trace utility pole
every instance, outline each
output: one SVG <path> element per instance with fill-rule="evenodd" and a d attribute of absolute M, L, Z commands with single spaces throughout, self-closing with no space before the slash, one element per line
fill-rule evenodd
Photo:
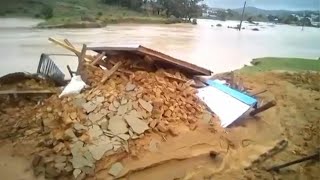
<path fill-rule="evenodd" d="M 306 15 L 304 10 L 304 15 L 302 21 L 303 19 L 302 25 L 302 27 L 301 31 L 305 30 L 304 29 L 306 19 Z"/>
<path fill-rule="evenodd" d="M 318 3 L 319 7 L 318 11 L 319 9 L 318 13 L 319 11 L 318 16 L 318 21 L 319 19 L 318 24 L 318 28 L 320 28 L 320 1 L 318 2 L 319 4 Z"/>
<path fill-rule="evenodd" d="M 242 10 L 242 15 L 239 28 L 239 31 L 241 31 L 242 23 L 244 16 L 244 14 L 246 6 L 246 0 L 244 3 L 243 12 Z"/>

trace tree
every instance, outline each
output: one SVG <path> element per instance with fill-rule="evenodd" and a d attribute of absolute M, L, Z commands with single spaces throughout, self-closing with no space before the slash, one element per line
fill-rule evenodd
<path fill-rule="evenodd" d="M 247 21 L 250 23 L 253 23 L 254 19 L 254 18 L 255 17 L 252 16 L 248 17 Z"/>
<path fill-rule="evenodd" d="M 203 0 L 186 0 L 186 6 L 185 10 L 186 10 L 185 14 L 186 18 L 188 18 L 190 21 L 192 17 L 197 17 L 202 15 L 202 9 L 200 5 L 197 4 Z"/>
<path fill-rule="evenodd" d="M 41 14 L 45 19 L 49 19 L 53 17 L 53 8 L 50 6 L 44 6 L 41 10 Z"/>
<path fill-rule="evenodd" d="M 202 14 L 202 10 L 200 5 L 198 3 L 204 0 L 158 0 L 159 4 L 163 7 L 166 12 L 166 14 L 169 18 L 170 15 L 172 15 L 178 18 L 188 18 L 189 20 L 193 17 L 196 17 L 201 15 Z"/>
<path fill-rule="evenodd" d="M 298 25 L 305 26 L 312 26 L 312 25 L 311 21 L 309 17 L 305 17 L 301 19 L 298 23 Z"/>
<path fill-rule="evenodd" d="M 279 21 L 279 17 L 271 15 L 268 15 L 267 18 L 269 22 L 273 22 L 276 21 L 277 18 Z"/>
<path fill-rule="evenodd" d="M 147 6 L 148 4 L 151 8 L 152 12 L 152 14 L 155 14 L 156 11 L 157 15 L 160 15 L 161 10 L 162 12 L 162 7 L 160 3 L 156 0 L 150 0 L 143 3 Z"/>
<path fill-rule="evenodd" d="M 235 15 L 235 11 L 234 13 L 231 9 L 227 9 L 227 16 L 229 17 L 233 17 Z"/>
<path fill-rule="evenodd" d="M 312 20 L 315 22 L 319 22 L 320 20 L 320 15 L 318 15 L 318 16 L 313 18 Z"/>
<path fill-rule="evenodd" d="M 227 17 L 227 13 L 223 10 L 218 10 L 216 14 L 218 19 L 224 21 L 225 21 Z"/>
<path fill-rule="evenodd" d="M 142 5 L 144 9 L 151 9 L 148 7 L 151 7 L 154 15 L 154 11 L 157 11 L 159 15 L 161 11 L 165 11 L 168 18 L 171 14 L 172 15 L 178 18 L 186 18 L 190 20 L 191 18 L 199 16 L 202 14 L 202 7 L 199 3 L 203 1 L 204 0 L 103 0 L 105 3 L 127 7 L 134 10 L 141 10 Z"/>
<path fill-rule="evenodd" d="M 103 0 L 104 2 L 104 3 L 108 4 L 121 6 L 126 7 L 130 9 L 136 10 L 140 10 L 140 9 L 144 2 L 144 0 Z"/>
<path fill-rule="evenodd" d="M 201 9 L 206 12 L 211 8 L 206 4 L 201 4 Z"/>
<path fill-rule="evenodd" d="M 286 24 L 295 24 L 299 21 L 297 17 L 293 15 L 290 15 L 283 17 L 280 22 Z"/>

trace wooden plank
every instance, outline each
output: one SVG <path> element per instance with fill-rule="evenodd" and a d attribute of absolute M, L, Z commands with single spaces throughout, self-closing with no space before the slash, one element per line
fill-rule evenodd
<path fill-rule="evenodd" d="M 60 41 L 53 38 L 50 38 L 49 36 L 49 41 L 50 41 L 58 45 L 62 46 L 62 47 L 71 51 L 77 55 L 78 57 L 80 55 L 80 51 L 76 50 L 76 49 L 69 46 L 63 42 Z"/>
<path fill-rule="evenodd" d="M 192 73 L 189 75 L 211 75 L 212 72 L 209 70 L 195 65 L 178 59 L 172 57 L 162 53 L 142 46 L 137 46 L 139 47 L 89 47 L 88 49 L 92 50 L 96 52 L 103 52 L 105 51 L 107 55 L 111 55 L 117 53 L 117 54 L 121 53 L 125 53 L 125 52 L 138 55 L 141 56 L 147 56 L 149 57 L 156 63 L 168 65 L 168 64 L 172 66 L 177 67 L 181 69 L 185 72 Z"/>
<path fill-rule="evenodd" d="M 207 76 L 211 75 L 212 72 L 211 71 L 193 64 L 174 58 L 170 56 L 154 50 L 147 48 L 143 46 L 139 46 L 138 51 L 139 52 L 145 55 L 147 55 L 153 59 L 157 62 L 168 63 L 172 65 L 170 66 L 174 66 L 177 67 L 194 75 L 207 75 Z"/>
<path fill-rule="evenodd" d="M 164 75 L 169 78 L 179 82 L 185 83 L 188 81 L 186 80 L 185 80 L 176 76 L 166 72 L 164 72 Z"/>
<path fill-rule="evenodd" d="M 106 52 L 104 52 L 100 54 L 91 64 L 92 65 L 96 65 L 106 54 Z"/>
<path fill-rule="evenodd" d="M 109 79 L 120 67 L 123 63 L 121 61 L 117 63 L 109 70 L 107 70 L 106 69 L 105 74 L 102 79 L 101 82 L 102 83 L 103 83 Z"/>
<path fill-rule="evenodd" d="M 17 94 L 53 94 L 57 93 L 49 90 L 2 90 L 1 92 L 0 90 L 0 95 L 4 95 Z"/>
<path fill-rule="evenodd" d="M 267 169 L 267 171 L 272 171 L 279 172 L 280 169 L 293 165 L 299 163 L 310 160 L 315 160 L 319 161 L 320 155 L 320 154 L 318 151 L 316 154 L 310 155 L 306 157 L 305 157 L 292 161 L 286 163 L 281 165 L 270 167 L 272 168 Z"/>
<path fill-rule="evenodd" d="M 79 61 L 83 62 L 86 55 L 87 45 L 85 44 L 83 44 L 80 56 L 78 57 L 79 59 Z"/>
<path fill-rule="evenodd" d="M 84 60 L 86 55 L 87 45 L 85 44 L 84 43 L 81 51 L 81 53 L 78 57 L 78 64 L 77 71 L 76 71 L 78 75 L 80 73 L 80 69 L 81 69 L 85 60 Z"/>
<path fill-rule="evenodd" d="M 255 91 L 250 92 L 252 96 L 256 96 L 263 93 L 267 92 L 267 90 L 265 89 L 261 89 L 263 90 Z"/>
<path fill-rule="evenodd" d="M 68 39 L 64 39 L 64 42 L 69 46 L 75 49 L 75 48 L 72 44 Z"/>
<path fill-rule="evenodd" d="M 276 101 L 271 101 L 269 102 L 268 102 L 260 107 L 256 109 L 251 112 L 250 111 L 250 116 L 255 116 L 257 114 L 267 110 L 272 107 L 276 106 Z"/>
<path fill-rule="evenodd" d="M 67 65 L 67 68 L 71 78 L 73 77 L 73 72 L 70 67 L 71 66 Z"/>
<path fill-rule="evenodd" d="M 125 74 L 130 75 L 135 74 L 133 72 L 128 70 L 122 69 L 119 68 L 118 71 Z"/>
<path fill-rule="evenodd" d="M 49 42 L 50 41 L 56 44 L 61 46 L 66 49 L 73 52 L 74 53 L 78 56 L 82 55 L 81 54 L 81 52 L 75 48 L 69 46 L 65 43 L 60 41 L 53 38 L 49 38 Z M 86 56 L 84 59 L 89 62 L 94 61 L 94 59 L 90 56 Z"/>

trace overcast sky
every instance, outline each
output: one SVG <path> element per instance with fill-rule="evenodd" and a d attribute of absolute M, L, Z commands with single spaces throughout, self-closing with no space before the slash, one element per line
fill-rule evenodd
<path fill-rule="evenodd" d="M 249 6 L 253 6 L 264 9 L 280 9 L 299 10 L 308 10 L 310 9 L 315 10 L 319 10 L 320 8 L 320 0 L 247 0 L 247 5 Z M 205 1 L 208 5 L 212 7 L 223 8 L 237 8 L 242 7 L 245 0 L 205 0 Z"/>

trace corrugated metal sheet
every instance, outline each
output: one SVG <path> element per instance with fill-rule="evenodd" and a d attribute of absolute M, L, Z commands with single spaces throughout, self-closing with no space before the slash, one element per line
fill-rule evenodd
<path fill-rule="evenodd" d="M 232 124 L 235 121 L 244 114 L 251 108 L 251 106 L 246 104 L 226 93 L 214 87 L 210 86 L 207 87 L 199 89 L 198 96 L 210 109 L 213 112 L 218 116 L 221 122 L 221 126 L 225 128 Z"/>
<path fill-rule="evenodd" d="M 188 73 L 192 75 L 205 75 L 209 76 L 212 72 L 209 70 L 195 65 L 181 60 L 177 59 L 165 54 L 143 46 L 132 47 L 126 47 L 116 46 L 112 47 L 108 46 L 110 47 L 89 47 L 86 49 L 92 50 L 99 53 L 105 52 L 107 56 L 110 55 L 114 55 L 124 53 L 130 53 L 144 57 L 145 56 L 147 56 L 151 58 L 155 63 L 163 65 L 168 66 L 174 67 L 180 69 L 184 72 Z"/>

